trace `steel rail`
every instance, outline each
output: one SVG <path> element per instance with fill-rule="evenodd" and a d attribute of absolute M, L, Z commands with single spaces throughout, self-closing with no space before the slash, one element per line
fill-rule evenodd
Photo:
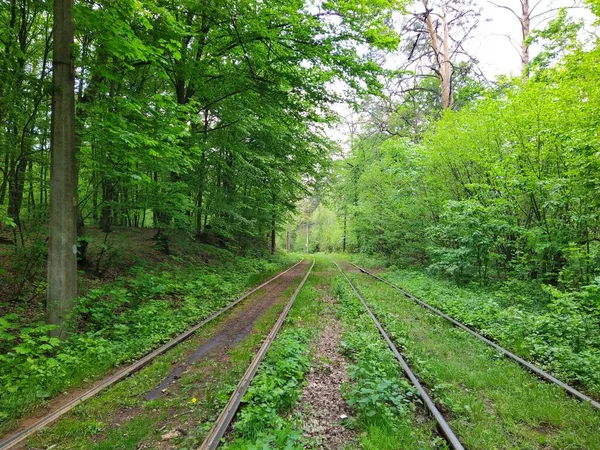
<path fill-rule="evenodd" d="M 315 264 L 314 258 L 312 264 L 304 277 L 296 289 L 268 335 L 232 394 L 228 402 L 224 408 L 205 439 L 198 450 L 214 450 L 219 446 L 220 441 L 236 414 L 242 399 L 249 387 L 252 380 L 256 374 L 260 364 L 275 338 L 287 316 L 296 298 L 309 276 Z"/>
<path fill-rule="evenodd" d="M 505 356 L 517 362 L 540 377 L 557 385 L 573 396 L 586 403 L 590 404 L 595 408 L 600 410 L 600 403 L 560 380 L 526 360 L 513 353 L 487 338 L 438 309 L 432 306 L 400 287 L 383 278 L 371 273 L 355 264 L 349 263 L 362 272 L 386 284 L 396 290 L 425 308 L 433 312 L 492 347 Z"/>
<path fill-rule="evenodd" d="M 406 375 L 413 384 L 417 390 L 419 395 L 436 421 L 441 432 L 451 447 L 456 450 L 464 450 L 464 447 L 452 430 L 448 423 L 439 410 L 420 382 L 398 350 L 381 324 L 364 299 L 338 264 L 337 262 L 333 261 L 337 267 L 365 308 L 381 334 L 403 369 Z"/>
<path fill-rule="evenodd" d="M 212 314 L 202 321 L 145 356 L 139 360 L 128 366 L 107 377 L 99 384 L 91 388 L 59 408 L 45 416 L 23 430 L 8 437 L 0 441 L 0 450 L 7 450 L 12 448 L 23 441 L 42 428 L 52 423 L 84 401 L 96 395 L 103 390 L 111 386 L 138 371 L 157 357 L 191 337 L 198 329 L 204 326 L 235 306 L 259 290 L 301 264 L 305 260 L 300 261 L 249 291 L 228 305 Z"/>

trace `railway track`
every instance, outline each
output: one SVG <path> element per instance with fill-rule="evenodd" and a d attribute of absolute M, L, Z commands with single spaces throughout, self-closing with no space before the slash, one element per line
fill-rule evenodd
<path fill-rule="evenodd" d="M 249 387 L 252 380 L 256 374 L 259 366 L 282 326 L 297 296 L 301 290 L 309 276 L 315 264 L 314 258 L 312 264 L 304 277 L 296 289 L 257 353 L 222 411 L 220 415 L 202 444 L 199 448 L 201 450 L 213 450 L 218 447 L 222 438 L 230 425 L 236 414 L 242 399 Z"/>
<path fill-rule="evenodd" d="M 558 379 L 550 374 L 487 338 L 438 309 L 425 302 L 404 289 L 378 276 L 355 264 L 350 262 L 350 264 L 360 271 L 387 285 L 401 293 L 421 306 L 450 322 L 455 326 L 467 332 L 479 340 L 490 346 L 508 358 L 515 361 L 525 368 L 544 380 L 557 385 L 574 397 L 582 401 L 590 404 L 595 408 L 600 410 L 600 403 L 571 386 Z"/>
<path fill-rule="evenodd" d="M 305 260 L 301 260 L 290 267 L 252 289 L 223 308 L 215 312 L 202 321 L 195 325 L 137 361 L 119 370 L 115 373 L 105 378 L 91 388 L 87 390 L 65 404 L 39 419 L 32 424 L 12 434 L 0 441 L 0 450 L 8 450 L 23 442 L 38 431 L 54 422 L 86 400 L 93 397 L 102 391 L 114 385 L 140 370 L 159 356 L 174 348 L 194 335 L 197 331 L 236 306 L 256 292 L 275 281 L 301 264 Z M 303 285 L 311 269 L 312 265 L 300 286 Z M 293 297 L 295 298 L 297 291 Z M 290 309 L 286 307 L 286 311 Z"/>
<path fill-rule="evenodd" d="M 375 324 L 379 332 L 398 361 L 406 376 L 415 387 L 424 404 L 435 420 L 438 426 L 439 431 L 448 443 L 450 447 L 455 450 L 464 450 L 464 447 L 453 431 L 448 423 L 414 373 L 395 345 L 382 325 L 357 289 L 345 273 L 337 262 L 333 261 L 340 272 L 364 307 L 368 314 Z"/>

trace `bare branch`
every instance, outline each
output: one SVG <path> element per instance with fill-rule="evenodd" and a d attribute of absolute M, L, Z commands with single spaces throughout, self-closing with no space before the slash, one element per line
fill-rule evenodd
<path fill-rule="evenodd" d="M 514 10 L 509 7 L 495 3 L 496 2 L 490 1 L 488 0 L 488 2 L 496 7 L 507 10 L 513 14 L 519 21 L 521 21 L 521 17 L 516 13 L 515 14 Z"/>

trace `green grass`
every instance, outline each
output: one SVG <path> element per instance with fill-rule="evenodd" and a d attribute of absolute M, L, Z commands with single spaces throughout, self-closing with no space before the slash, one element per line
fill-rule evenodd
<path fill-rule="evenodd" d="M 397 361 L 380 335 L 375 325 L 347 283 L 340 275 L 334 281 L 339 303 L 338 313 L 345 330 L 342 338 L 341 347 L 349 363 L 350 383 L 344 387 L 344 396 L 355 411 L 356 416 L 352 425 L 359 434 L 359 448 L 377 450 L 446 448 L 444 443 L 435 433 L 435 423 L 428 417 L 424 415 L 415 390 L 405 378 Z"/>
<path fill-rule="evenodd" d="M 453 327 L 443 319 L 428 312 L 393 289 L 363 274 L 349 274 L 388 331 L 407 357 L 412 368 L 428 387 L 449 418 L 450 425 L 468 449 L 547 449 L 600 449 L 600 414 L 591 407 L 569 397 L 557 386 L 541 382 L 516 364 L 505 359 L 487 346 L 466 333 Z"/>
<path fill-rule="evenodd" d="M 319 256 L 313 273 L 300 293 L 281 332 L 260 368 L 245 399 L 233 432 L 228 438 L 226 446 L 230 450 L 274 448 L 300 449 L 320 448 L 317 442 L 302 437 L 303 410 L 293 406 L 301 393 L 301 386 L 308 368 L 292 373 L 281 370 L 282 360 L 286 361 L 284 367 L 304 359 L 309 344 L 318 341 L 318 332 L 328 325 L 327 316 L 337 317 L 344 331 L 339 348 L 348 361 L 351 381 L 343 387 L 343 396 L 355 412 L 355 417 L 344 424 L 355 431 L 355 438 L 344 444 L 346 449 L 360 448 L 378 450 L 405 448 L 416 449 L 445 448 L 445 442 L 435 434 L 435 423 L 424 415 L 413 390 L 404 379 L 398 364 L 358 302 L 339 276 L 336 268 L 328 259 Z M 339 299 L 336 304 L 323 301 L 326 297 Z M 311 365 L 316 366 L 325 362 L 312 359 Z M 310 340 L 306 339 L 305 331 L 310 332 Z M 273 398 L 275 389 L 278 394 Z"/>
<path fill-rule="evenodd" d="M 549 287 L 545 287 L 546 294 L 539 289 L 536 297 L 530 289 L 524 289 L 520 283 L 513 283 L 493 289 L 484 289 L 476 287 L 461 288 L 446 280 L 429 276 L 419 272 L 403 270 L 395 270 L 384 275 L 391 281 L 403 287 L 462 322 L 480 331 L 526 359 L 530 360 L 564 381 L 572 384 L 591 395 L 600 398 L 600 317 L 590 306 L 599 297 L 593 291 L 576 293 L 561 292 Z"/>
<path fill-rule="evenodd" d="M 15 427 L 19 418 L 65 390 L 87 384 L 105 374 L 112 368 L 139 358 L 231 301 L 259 279 L 263 279 L 290 263 L 289 257 L 273 261 L 242 259 L 237 263 L 228 260 L 214 266 L 190 265 L 185 268 L 174 267 L 155 271 L 136 270 L 132 277 L 124 278 L 90 291 L 79 300 L 78 311 L 81 331 L 64 342 L 47 338 L 47 327 L 42 326 L 20 328 L 14 316 L 6 316 L 0 319 L 0 434 L 6 433 Z"/>
<path fill-rule="evenodd" d="M 320 301 L 322 294 L 319 289 L 327 279 L 327 275 L 322 271 L 328 266 L 328 261 L 322 257 L 318 258 L 312 273 L 297 297 L 281 330 L 268 353 L 242 402 L 232 434 L 227 437 L 225 448 L 232 450 L 273 448 L 302 449 L 313 445 L 302 437 L 300 412 L 293 410 L 301 394 L 306 375 L 311 365 L 311 346 L 318 337 L 319 331 L 324 324 L 322 320 L 325 304 Z"/>
<path fill-rule="evenodd" d="M 54 425 L 43 430 L 28 441 L 28 448 L 44 448 L 54 445 L 62 449 L 135 449 L 138 443 L 145 443 L 150 449 L 161 439 L 161 435 L 173 430 L 177 425 L 187 430 L 189 434 L 169 441 L 181 448 L 195 448 L 200 444 L 250 362 L 256 350 L 282 310 L 285 300 L 272 306 L 256 322 L 251 332 L 238 345 L 219 357 L 200 360 L 168 389 L 170 394 L 151 401 L 144 400 L 144 394 L 157 386 L 172 368 L 173 364 L 181 361 L 191 352 L 212 336 L 222 320 L 233 312 L 229 313 L 199 331 L 193 338 L 158 358 L 151 364 L 136 374 L 84 403 Z M 283 294 L 284 299 L 290 296 L 296 285 L 292 285 Z"/>

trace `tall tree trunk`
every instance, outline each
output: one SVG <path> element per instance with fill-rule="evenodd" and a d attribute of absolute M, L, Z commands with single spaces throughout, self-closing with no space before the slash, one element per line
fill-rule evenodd
<path fill-rule="evenodd" d="M 529 36 L 530 32 L 530 15 L 529 0 L 521 0 L 522 11 L 521 20 L 520 18 L 522 35 L 521 50 L 521 70 L 523 81 L 527 79 L 526 71 L 530 61 L 529 50 L 529 44 L 527 40 Z"/>
<path fill-rule="evenodd" d="M 74 40 L 73 0 L 54 0 L 53 6 L 54 18 L 52 120 L 51 125 L 50 211 L 48 272 L 47 323 L 57 326 L 50 334 L 64 339 L 70 327 L 70 318 L 77 296 L 77 173 L 75 149 L 74 61 L 72 52 Z"/>
<path fill-rule="evenodd" d="M 443 33 L 442 40 L 441 69 L 440 67 L 442 92 L 442 103 L 443 109 L 450 109 L 453 105 L 452 78 L 452 67 L 450 59 L 450 44 L 449 27 L 446 8 L 446 1 L 442 1 L 441 7 L 442 11 L 442 27 Z"/>
<path fill-rule="evenodd" d="M 35 201 L 34 182 L 33 184 L 34 176 L 33 162 L 31 159 L 28 166 L 29 170 L 29 188 L 27 208 L 29 214 L 31 214 L 35 208 Z"/>
<path fill-rule="evenodd" d="M 289 223 L 287 225 L 286 244 L 286 249 L 288 253 L 291 251 L 291 227 Z"/>
<path fill-rule="evenodd" d="M 103 203 L 100 220 L 100 227 L 105 234 L 111 232 L 111 228 L 113 216 L 112 208 L 115 197 L 115 185 L 109 181 L 103 180 Z"/>
<path fill-rule="evenodd" d="M 450 57 L 450 46 L 449 25 L 447 16 L 446 5 L 447 0 L 441 1 L 441 15 L 440 15 L 442 31 L 442 37 L 439 37 L 431 16 L 431 11 L 428 0 L 421 0 L 425 10 L 423 17 L 429 35 L 430 43 L 433 52 L 437 75 L 440 81 L 442 100 L 442 108 L 447 109 L 451 108 L 453 104 L 452 79 L 453 72 Z M 441 48 L 439 41 L 441 39 Z"/>
<path fill-rule="evenodd" d="M 6 194 L 7 188 L 9 168 L 10 164 L 10 159 L 8 151 L 5 156 L 5 159 L 3 169 L 3 177 L 2 182 L 0 185 L 0 205 L 3 205 L 5 201 Z"/>
<path fill-rule="evenodd" d="M 271 254 L 274 254 L 276 249 L 276 195 L 273 191 L 272 196 L 272 208 L 271 223 L 270 244 Z"/>
<path fill-rule="evenodd" d="M 271 250 L 271 254 L 274 254 L 276 249 L 276 221 L 275 214 L 272 215 L 271 224 L 271 246 L 270 244 Z"/>
<path fill-rule="evenodd" d="M 203 128 L 202 130 L 203 136 L 202 140 L 203 146 L 201 150 L 200 163 L 198 167 L 198 175 L 199 179 L 198 183 L 197 206 L 196 235 L 197 237 L 201 237 L 203 232 L 203 223 L 202 216 L 204 191 L 205 179 L 206 156 L 208 143 L 207 139 L 209 114 L 208 108 L 204 112 Z"/>
<path fill-rule="evenodd" d="M 23 198 L 23 194 L 25 183 L 25 175 L 28 164 L 28 159 L 20 159 L 11 172 L 9 179 L 9 188 L 8 209 L 7 211 L 8 215 L 17 225 L 20 229 L 20 212 Z"/>
<path fill-rule="evenodd" d="M 309 254 L 309 224 L 307 221 L 306 226 L 306 236 L 305 253 Z"/>
<path fill-rule="evenodd" d="M 347 234 L 347 217 L 346 208 L 344 208 L 343 223 L 343 235 L 342 248 L 342 252 L 344 253 L 346 252 Z"/>

